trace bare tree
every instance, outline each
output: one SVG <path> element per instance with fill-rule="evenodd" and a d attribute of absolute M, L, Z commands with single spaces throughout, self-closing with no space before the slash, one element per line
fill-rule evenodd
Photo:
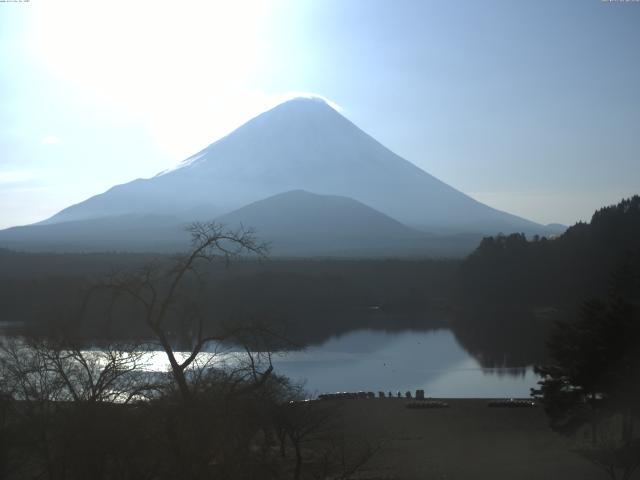
<path fill-rule="evenodd" d="M 5 338 L 0 347 L 0 363 L 2 367 L 6 394 L 16 400 L 30 402 L 94 402 L 128 403 L 132 400 L 147 397 L 155 388 L 144 375 L 139 375 L 148 353 L 138 347 L 134 347 L 130 344 L 107 344 L 96 350 L 86 350 L 70 340 L 32 337 Z"/>
<path fill-rule="evenodd" d="M 151 331 L 166 355 L 172 376 L 183 399 L 190 399 L 192 392 L 187 373 L 208 342 L 222 342 L 240 334 L 243 329 L 237 328 L 231 331 L 221 332 L 206 331 L 207 323 L 199 304 L 196 292 L 201 293 L 203 284 L 202 265 L 222 260 L 227 266 L 231 259 L 245 254 L 263 257 L 267 254 L 267 245 L 256 240 L 253 230 L 242 227 L 236 230 L 229 230 L 219 223 L 194 223 L 187 229 L 191 234 L 191 249 L 186 254 L 176 257 L 170 266 L 148 265 L 136 272 L 115 275 L 104 285 L 115 294 L 114 301 L 122 294 L 140 308 L 140 319 Z M 178 356 L 175 349 L 176 336 L 173 330 L 177 323 L 181 331 L 189 335 L 191 343 L 187 356 Z M 265 372 L 255 372 L 256 379 L 268 376 L 273 369 L 270 365 Z"/>

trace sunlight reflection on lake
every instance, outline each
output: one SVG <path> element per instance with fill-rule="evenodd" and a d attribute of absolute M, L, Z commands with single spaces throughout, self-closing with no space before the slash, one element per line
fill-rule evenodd
<path fill-rule="evenodd" d="M 451 330 L 409 330 L 391 331 L 359 329 L 331 338 L 323 343 L 303 350 L 273 355 L 272 359 L 276 373 L 285 375 L 297 382 L 304 382 L 307 391 L 312 398 L 321 393 L 344 391 L 367 391 L 402 392 L 423 389 L 428 397 L 468 397 L 485 398 L 508 397 L 528 397 L 531 388 L 536 386 L 538 378 L 530 367 L 525 369 L 509 368 L 484 368 L 460 346 Z M 198 357 L 199 365 L 206 363 L 212 366 L 235 365 L 246 360 L 246 353 L 229 347 L 201 353 Z M 154 351 L 143 354 L 141 369 L 150 372 L 167 371 L 169 364 L 163 351 Z M 177 352 L 176 357 L 180 361 L 187 357 L 186 353 Z"/>

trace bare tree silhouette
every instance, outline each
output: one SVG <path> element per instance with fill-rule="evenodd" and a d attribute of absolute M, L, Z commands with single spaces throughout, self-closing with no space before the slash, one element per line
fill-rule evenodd
<path fill-rule="evenodd" d="M 195 222 L 188 229 L 192 238 L 190 251 L 175 258 L 173 263 L 167 267 L 154 264 L 146 265 L 134 273 L 115 274 L 103 285 L 114 293 L 114 303 L 122 295 L 141 308 L 139 319 L 149 328 L 167 356 L 173 378 L 183 399 L 188 399 L 192 393 L 186 373 L 191 366 L 196 366 L 195 360 L 209 342 L 221 342 L 236 337 L 247 329 L 239 327 L 226 332 L 206 332 L 205 317 L 198 303 L 198 294 L 202 294 L 204 279 L 201 269 L 202 264 L 223 261 L 227 266 L 233 258 L 246 254 L 264 257 L 269 246 L 258 241 L 252 229 L 227 230 L 223 225 L 214 222 L 208 223 Z M 190 337 L 190 350 L 184 358 L 176 355 L 175 344 L 179 339 L 177 333 Z M 254 371 L 255 377 L 265 377 L 273 371 L 270 365 L 265 372 Z M 172 329 L 179 324 L 179 333 Z"/>

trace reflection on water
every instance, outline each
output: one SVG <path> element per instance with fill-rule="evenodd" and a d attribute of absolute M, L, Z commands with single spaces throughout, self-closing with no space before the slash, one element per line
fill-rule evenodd
<path fill-rule="evenodd" d="M 435 397 L 527 397 L 530 389 L 536 385 L 537 378 L 532 369 L 484 368 L 459 345 L 450 330 L 388 332 L 363 329 L 330 339 L 323 344 L 300 352 L 293 352 L 273 360 L 276 370 L 296 380 L 306 380 L 306 389 L 311 393 L 343 391 L 400 391 L 424 389 L 426 394 Z"/>
<path fill-rule="evenodd" d="M 360 329 L 331 338 L 318 346 L 310 347 L 303 351 L 291 352 L 274 356 L 272 360 L 277 373 L 286 375 L 295 381 L 304 382 L 306 390 L 313 396 L 322 393 L 344 391 L 402 392 L 423 389 L 426 395 L 434 397 L 468 397 L 485 398 L 529 396 L 530 388 L 536 386 L 537 378 L 532 368 L 484 368 L 460 346 L 451 330 L 409 330 L 389 331 Z M 219 346 L 219 350 L 204 352 L 198 355 L 196 364 L 202 366 L 233 366 L 246 361 L 246 352 L 236 352 L 233 347 Z M 149 372 L 167 371 L 169 366 L 164 352 L 145 351 L 139 363 L 141 370 Z M 177 352 L 178 361 L 184 360 L 189 354 Z"/>

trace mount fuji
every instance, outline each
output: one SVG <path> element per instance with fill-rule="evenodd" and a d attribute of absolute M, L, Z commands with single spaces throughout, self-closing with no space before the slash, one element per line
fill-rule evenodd
<path fill-rule="evenodd" d="M 0 245 L 13 248 L 69 250 L 90 250 L 101 249 L 142 250 L 175 249 L 185 235 L 180 229 L 190 221 L 218 219 L 227 223 L 257 224 L 257 234 L 270 240 L 277 236 L 280 245 L 295 243 L 300 247 L 291 253 L 323 255 L 331 251 L 352 251 L 359 244 L 363 252 L 384 244 L 384 251 L 402 255 L 408 252 L 429 254 L 435 236 L 448 236 L 478 240 L 482 235 L 515 232 L 549 234 L 549 228 L 485 205 L 444 183 L 386 148 L 323 101 L 315 98 L 297 98 L 284 103 L 258 116 L 175 167 L 151 178 L 134 180 L 64 209 L 52 217 L 37 224 L 0 231 Z M 324 242 L 312 242 L 303 233 L 314 229 L 315 239 L 322 230 Z M 359 229 L 352 228 L 349 235 L 343 235 L 345 225 L 360 225 Z M 292 215 L 299 220 L 293 222 L 284 220 Z M 302 218 L 309 224 L 302 230 Z M 350 243 L 343 245 L 347 236 Z"/>

